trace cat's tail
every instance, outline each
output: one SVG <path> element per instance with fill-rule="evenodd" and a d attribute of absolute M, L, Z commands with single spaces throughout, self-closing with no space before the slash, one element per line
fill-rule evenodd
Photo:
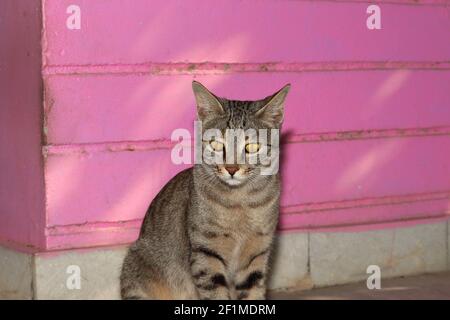
<path fill-rule="evenodd" d="M 133 300 L 146 298 L 145 292 L 140 288 L 139 279 L 139 266 L 136 260 L 136 253 L 134 249 L 134 245 L 132 245 L 125 258 L 122 267 L 120 278 L 120 294 L 122 299 L 133 299 Z"/>

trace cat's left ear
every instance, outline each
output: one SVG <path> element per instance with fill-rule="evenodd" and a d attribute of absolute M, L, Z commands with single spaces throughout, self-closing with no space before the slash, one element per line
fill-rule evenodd
<path fill-rule="evenodd" d="M 268 123 L 275 125 L 275 127 L 279 127 L 283 121 L 284 113 L 284 102 L 287 95 L 290 89 L 290 84 L 287 84 L 281 89 L 277 92 L 271 96 L 270 96 L 265 99 L 266 103 L 261 109 L 256 112 L 255 116 L 261 120 Z"/>

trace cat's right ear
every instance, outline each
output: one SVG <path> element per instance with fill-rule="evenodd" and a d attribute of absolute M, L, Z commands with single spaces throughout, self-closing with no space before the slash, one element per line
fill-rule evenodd
<path fill-rule="evenodd" d="M 223 108 L 216 96 L 214 95 L 200 83 L 196 81 L 193 81 L 192 84 L 193 91 L 196 99 L 197 105 L 197 111 L 198 118 L 201 122 L 209 117 L 216 117 L 224 113 Z"/>

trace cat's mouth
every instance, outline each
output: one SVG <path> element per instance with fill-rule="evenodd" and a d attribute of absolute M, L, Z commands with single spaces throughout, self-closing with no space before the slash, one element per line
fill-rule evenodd
<path fill-rule="evenodd" d="M 218 174 L 219 178 L 227 184 L 231 186 L 236 186 L 241 185 L 244 181 L 245 179 L 244 172 L 243 168 L 226 166 L 221 166 L 217 168 L 218 170 Z"/>

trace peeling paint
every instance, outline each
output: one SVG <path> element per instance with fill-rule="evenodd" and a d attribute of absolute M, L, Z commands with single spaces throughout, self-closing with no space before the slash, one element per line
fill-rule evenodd
<path fill-rule="evenodd" d="M 187 70 L 191 72 L 196 70 L 197 66 L 196 68 L 196 64 L 189 64 L 187 68 Z"/>
<path fill-rule="evenodd" d="M 334 201 L 319 203 L 307 203 L 299 205 L 285 207 L 281 210 L 283 214 L 296 214 L 341 209 L 347 209 L 361 207 L 366 207 L 388 205 L 392 205 L 416 202 L 419 201 L 425 201 L 445 199 L 450 199 L 450 190 L 448 191 L 405 195 L 370 198 L 350 200 Z"/>
<path fill-rule="evenodd" d="M 342 62 L 337 61 L 335 62 L 316 62 L 294 63 L 267 62 L 265 63 L 212 63 L 208 62 L 188 63 L 157 63 L 135 64 L 100 64 L 78 65 L 68 65 L 62 66 L 52 65 L 44 66 L 43 71 L 43 76 L 64 75 L 81 75 L 104 74 L 142 74 L 140 75 L 153 74 L 157 75 L 192 74 L 201 75 L 231 73 L 260 72 L 294 72 L 342 71 L 359 70 L 394 70 L 399 69 L 422 70 L 450 70 L 450 61 L 439 61 L 435 62 L 421 61 L 417 62 L 395 61 L 384 61 L 362 62 L 358 61 Z"/>

